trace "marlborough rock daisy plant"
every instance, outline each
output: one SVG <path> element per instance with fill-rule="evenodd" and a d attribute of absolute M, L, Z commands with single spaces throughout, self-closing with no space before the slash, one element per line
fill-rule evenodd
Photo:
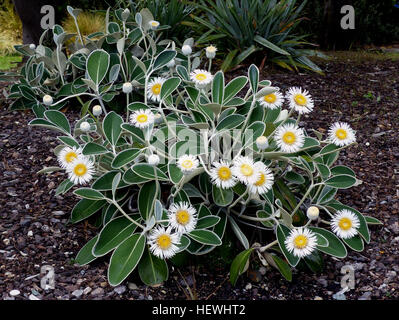
<path fill-rule="evenodd" d="M 116 10 L 115 15 L 120 20 L 107 22 L 107 31 L 102 37 L 90 38 L 90 46 L 67 57 L 61 38 L 68 37 L 57 26 L 50 30 L 59 46 L 57 50 L 66 66 L 53 66 L 50 78 L 62 83 L 75 75 L 81 75 L 59 93 L 56 86 L 50 90 L 41 80 L 29 90 L 40 88 L 42 93 L 52 93 L 51 99 L 44 97 L 36 101 L 33 110 L 36 116 L 29 124 L 58 131 L 59 145 L 54 150 L 60 165 L 44 168 L 40 173 L 64 172 L 64 179 L 57 188 L 56 196 L 72 191 L 80 199 L 72 210 L 69 224 L 79 223 L 87 219 L 98 228 L 98 233 L 84 245 L 75 258 L 76 264 L 85 265 L 100 257 L 109 256 L 108 280 L 111 285 L 119 285 L 133 272 L 137 272 L 144 284 L 155 285 L 168 279 L 170 265 L 191 255 L 216 254 L 218 247 L 238 253 L 230 266 L 230 280 L 233 285 L 251 262 L 257 259 L 267 267 L 278 269 L 286 280 L 292 280 L 292 269 L 300 264 L 314 271 L 321 265 L 324 254 L 344 259 L 349 249 L 361 252 L 370 239 L 369 225 L 379 221 L 343 204 L 336 199 L 338 191 L 362 183 L 350 168 L 337 162 L 342 150 L 356 144 L 356 134 L 349 124 L 337 122 L 320 132 L 310 125 L 305 128 L 299 120 L 302 113 L 319 112 L 310 92 L 297 86 L 284 92 L 267 80 L 261 80 L 258 68 L 252 64 L 245 73 L 226 82 L 223 71 L 206 71 L 199 57 L 203 56 L 194 39 L 188 39 L 180 46 L 169 40 L 157 41 L 160 32 L 165 29 L 146 9 L 132 16 L 127 10 Z M 60 109 L 70 99 L 82 102 L 81 118 L 73 122 Z M 35 60 L 38 55 L 46 54 L 39 45 L 35 50 L 23 47 L 29 58 L 27 64 L 34 63 L 38 71 L 48 59 Z M 118 98 L 119 111 L 113 110 L 113 100 Z M 208 48 L 206 59 L 213 59 L 212 50 Z M 76 9 L 69 9 L 70 14 L 77 15 Z"/>

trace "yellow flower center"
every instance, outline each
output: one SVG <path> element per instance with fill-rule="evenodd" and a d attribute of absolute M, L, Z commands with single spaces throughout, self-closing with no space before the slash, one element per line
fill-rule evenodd
<path fill-rule="evenodd" d="M 286 144 L 290 144 L 290 145 L 294 143 L 295 143 L 296 139 L 296 137 L 294 133 L 292 132 L 287 132 L 283 135 L 282 139 Z"/>
<path fill-rule="evenodd" d="M 308 242 L 308 240 L 306 236 L 302 235 L 298 235 L 294 240 L 294 246 L 299 249 L 301 249 L 305 248 Z"/>
<path fill-rule="evenodd" d="M 81 164 L 77 164 L 74 168 L 74 174 L 77 176 L 82 176 L 86 174 L 87 170 L 87 168 L 85 164 L 79 163 Z"/>
<path fill-rule="evenodd" d="M 137 122 L 142 123 L 144 123 L 148 121 L 148 116 L 145 114 L 141 114 L 137 116 Z"/>
<path fill-rule="evenodd" d="M 298 95 L 295 95 L 294 99 L 296 103 L 297 104 L 301 106 L 305 106 L 307 102 L 307 101 L 306 97 L 301 94 L 296 94 Z"/>
<path fill-rule="evenodd" d="M 197 74 L 196 74 L 195 78 L 197 79 L 195 80 L 202 81 L 203 81 L 207 79 L 207 76 L 203 73 L 199 73 Z"/>
<path fill-rule="evenodd" d="M 158 26 L 158 22 L 154 21 L 150 23 L 152 24 L 150 25 L 154 26 Z"/>
<path fill-rule="evenodd" d="M 231 172 L 231 170 L 227 167 L 220 167 L 218 171 L 218 175 L 219 179 L 224 180 L 224 181 L 230 179 L 232 175 Z"/>
<path fill-rule="evenodd" d="M 184 160 L 181 165 L 183 167 L 187 169 L 188 169 L 192 168 L 194 164 L 192 163 L 194 162 L 188 159 L 186 160 Z"/>
<path fill-rule="evenodd" d="M 268 103 L 274 103 L 277 99 L 276 95 L 273 93 L 269 94 L 264 96 L 264 101 Z"/>
<path fill-rule="evenodd" d="M 158 246 L 163 250 L 166 250 L 171 247 L 172 241 L 170 236 L 166 234 L 163 234 L 158 237 L 157 242 Z"/>
<path fill-rule="evenodd" d="M 252 167 L 250 165 L 246 164 L 242 164 L 240 168 L 241 173 L 245 176 L 250 176 L 252 175 L 254 171 Z"/>
<path fill-rule="evenodd" d="M 154 84 L 151 89 L 152 93 L 155 95 L 159 95 L 161 90 L 162 85 L 159 83 L 155 84 Z"/>
<path fill-rule="evenodd" d="M 347 135 L 347 131 L 341 128 L 337 130 L 336 131 L 336 137 L 341 140 L 342 140 L 346 139 Z"/>
<path fill-rule="evenodd" d="M 262 173 L 261 172 L 260 177 L 256 183 L 254 184 L 259 187 L 259 186 L 263 186 L 265 184 L 266 180 L 266 176 Z"/>
<path fill-rule="evenodd" d="M 338 224 L 341 230 L 346 230 L 344 231 L 349 230 L 352 226 L 352 221 L 348 218 L 345 217 L 339 220 Z"/>
<path fill-rule="evenodd" d="M 181 210 L 176 213 L 176 219 L 178 223 L 182 225 L 186 225 L 190 220 L 190 216 L 188 212 L 185 210 Z"/>
<path fill-rule="evenodd" d="M 67 163 L 71 163 L 73 160 L 77 158 L 77 154 L 73 151 L 71 151 L 65 154 L 65 160 Z"/>

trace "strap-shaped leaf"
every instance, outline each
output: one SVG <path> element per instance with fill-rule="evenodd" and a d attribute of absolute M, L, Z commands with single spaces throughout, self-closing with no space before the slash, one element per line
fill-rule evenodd
<path fill-rule="evenodd" d="M 180 85 L 181 81 L 181 79 L 176 77 L 174 77 L 167 79 L 162 85 L 161 89 L 160 98 L 163 100 L 167 97 Z"/>
<path fill-rule="evenodd" d="M 154 204 L 156 199 L 157 199 L 157 186 L 158 182 L 154 181 L 150 181 L 150 182 L 145 183 L 141 188 L 139 192 L 138 199 L 138 208 L 141 215 L 143 219 L 147 221 L 151 215 L 152 212 L 154 208 Z"/>
<path fill-rule="evenodd" d="M 140 154 L 141 150 L 142 149 L 134 148 L 130 148 L 132 149 L 128 149 L 124 150 L 117 155 L 114 159 L 111 164 L 112 168 L 117 169 L 122 167 L 130 163 Z"/>
<path fill-rule="evenodd" d="M 236 256 L 231 265 L 230 270 L 230 282 L 234 287 L 236 283 L 239 276 L 240 275 L 245 271 L 247 265 L 251 254 L 254 248 L 250 248 L 250 249 L 243 251 L 239 254 Z"/>
<path fill-rule="evenodd" d="M 71 130 L 69 122 L 63 113 L 59 111 L 55 110 L 47 110 L 49 111 L 45 111 L 44 114 L 47 119 L 48 120 L 56 126 L 60 128 L 69 134 Z"/>
<path fill-rule="evenodd" d="M 114 252 L 111 257 L 108 272 L 108 279 L 109 283 L 113 286 L 119 285 L 135 268 L 139 262 L 144 252 L 146 239 L 144 234 L 133 234 L 119 245 Z"/>
<path fill-rule="evenodd" d="M 213 79 L 212 86 L 212 100 L 214 103 L 221 104 L 223 103 L 224 95 L 224 74 L 221 70 L 215 74 L 215 75 Z"/>
<path fill-rule="evenodd" d="M 198 229 L 191 231 L 188 235 L 190 238 L 200 243 L 208 245 L 213 245 L 218 246 L 222 244 L 221 239 L 213 232 L 209 230 L 201 229 Z"/>
<path fill-rule="evenodd" d="M 159 284 L 168 279 L 169 272 L 168 267 L 165 260 L 156 257 L 149 252 L 149 250 L 146 250 L 139 264 L 138 269 L 139 275 L 141 280 L 147 285 L 155 285 Z"/>

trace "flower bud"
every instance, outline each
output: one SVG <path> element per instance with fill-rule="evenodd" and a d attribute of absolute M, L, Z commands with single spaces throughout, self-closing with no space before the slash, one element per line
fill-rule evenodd
<path fill-rule="evenodd" d="M 53 104 L 53 99 L 50 95 L 46 95 L 44 96 L 43 97 L 43 103 L 48 106 Z"/>
<path fill-rule="evenodd" d="M 191 54 L 192 53 L 192 49 L 191 46 L 187 45 L 183 45 L 182 49 L 182 53 L 187 56 Z"/>
<path fill-rule="evenodd" d="M 91 127 L 89 123 L 86 121 L 85 121 L 81 123 L 80 126 L 80 130 L 84 132 L 86 132 L 90 131 L 90 127 Z"/>
<path fill-rule="evenodd" d="M 176 59 L 173 59 L 169 62 L 168 62 L 166 66 L 169 68 L 172 68 L 176 65 L 175 60 Z"/>
<path fill-rule="evenodd" d="M 151 154 L 153 155 L 148 156 L 147 160 L 148 164 L 152 165 L 153 166 L 157 166 L 159 164 L 160 160 L 159 156 L 155 154 Z"/>
<path fill-rule="evenodd" d="M 267 137 L 263 136 L 261 136 L 256 139 L 256 144 L 259 150 L 263 150 L 267 149 L 269 145 Z"/>
<path fill-rule="evenodd" d="M 122 91 L 127 94 L 132 92 L 133 88 L 131 83 L 129 82 L 127 82 L 123 84 Z"/>
<path fill-rule="evenodd" d="M 163 122 L 163 118 L 162 118 L 161 114 L 158 113 L 154 115 L 154 123 L 158 124 Z"/>
<path fill-rule="evenodd" d="M 32 43 L 32 44 L 29 45 L 29 48 L 33 50 L 37 49 L 36 48 L 36 45 Z"/>
<path fill-rule="evenodd" d="M 155 30 L 159 27 L 160 23 L 158 21 L 152 20 L 148 22 L 150 29 Z"/>
<path fill-rule="evenodd" d="M 216 47 L 211 45 L 211 46 L 206 47 L 206 55 L 208 59 L 214 59 L 216 54 L 217 49 Z"/>
<path fill-rule="evenodd" d="M 92 110 L 92 112 L 94 116 L 98 116 L 102 114 L 102 109 L 100 105 L 95 105 Z"/>
<path fill-rule="evenodd" d="M 307 209 L 307 216 L 309 220 L 313 220 L 313 221 L 318 219 L 319 215 L 319 209 L 317 207 L 313 206 L 312 206 Z"/>

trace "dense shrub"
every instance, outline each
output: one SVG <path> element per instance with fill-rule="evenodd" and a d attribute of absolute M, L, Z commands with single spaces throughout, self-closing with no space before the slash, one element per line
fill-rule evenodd
<path fill-rule="evenodd" d="M 114 11 L 115 20 L 107 18 L 106 32 L 76 38 L 74 52 L 65 52 L 65 43 L 71 36 L 58 25 L 49 31 L 57 48 L 22 46 L 17 49 L 28 57 L 20 82 L 13 86 L 11 96 L 33 108 L 36 117 L 29 124 L 59 132 L 59 145 L 54 150 L 60 165 L 43 169 L 40 173 L 64 172 L 66 178 L 55 191 L 58 196 L 70 191 L 81 199 L 72 210 L 69 223 L 77 223 L 90 218 L 100 230 L 79 252 L 75 261 L 84 266 L 99 257 L 110 255 L 108 278 L 110 285 L 118 285 L 135 269 L 144 283 L 152 286 L 169 278 L 168 262 L 181 256 L 183 252 L 200 256 L 212 251 L 233 235 L 238 239 L 233 243 L 238 254 L 231 264 L 230 281 L 235 284 L 238 276 L 245 271 L 251 257 L 264 265 L 276 268 L 288 281 L 292 279 L 292 268 L 301 264 L 316 272 L 322 265 L 322 253 L 345 259 L 348 248 L 361 252 L 370 240 L 368 224 L 380 224 L 378 220 L 366 216 L 334 199 L 337 192 L 360 183 L 352 169 L 336 164 L 341 150 L 356 143 L 355 131 L 346 123 L 334 122 L 325 135 L 313 129 L 307 131 L 299 126 L 301 116 L 318 108 L 309 92 L 296 86 L 283 93 L 268 80 L 261 80 L 258 68 L 252 64 L 246 73 L 226 83 L 222 70 L 214 74 L 201 68 L 200 53 L 193 48 L 194 39 L 186 39 L 181 47 L 170 41 L 158 41 L 158 33 L 165 29 L 145 8 L 133 16 L 128 9 Z M 65 102 L 76 97 L 82 102 L 81 118 L 72 124 L 61 110 Z M 110 104 L 119 96 L 120 113 L 111 110 Z M 76 19 L 79 11 L 68 6 L 68 12 Z M 213 60 L 214 49 L 207 49 L 208 60 Z"/>

